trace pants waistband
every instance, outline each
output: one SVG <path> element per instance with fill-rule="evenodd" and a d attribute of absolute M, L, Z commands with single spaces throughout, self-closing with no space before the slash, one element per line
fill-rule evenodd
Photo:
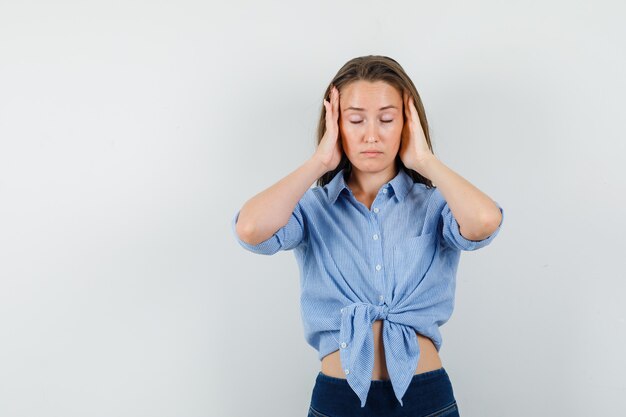
<path fill-rule="evenodd" d="M 411 380 L 411 383 L 416 383 L 443 376 L 447 376 L 447 373 L 444 367 L 439 368 L 439 369 L 428 371 L 414 375 Z M 322 383 L 327 383 L 349 387 L 347 379 L 330 376 L 319 371 L 316 380 Z M 391 388 L 392 386 L 391 380 L 371 380 L 371 388 Z"/>

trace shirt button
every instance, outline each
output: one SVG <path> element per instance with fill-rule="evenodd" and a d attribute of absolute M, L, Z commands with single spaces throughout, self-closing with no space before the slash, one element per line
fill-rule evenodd
<path fill-rule="evenodd" d="M 384 300 L 384 296 L 382 295 L 380 295 L 379 298 L 380 301 L 383 301 Z"/>
<path fill-rule="evenodd" d="M 375 207 L 377 208 L 374 208 L 374 212 L 377 213 L 379 212 L 379 208 Z"/>
<path fill-rule="evenodd" d="M 377 240 L 378 238 L 378 234 L 374 234 L 373 237 L 374 240 Z"/>
<path fill-rule="evenodd" d="M 385 187 L 383 190 L 383 193 L 387 193 L 387 189 Z"/>
<path fill-rule="evenodd" d="M 377 267 L 375 267 L 378 272 L 381 268 L 381 265 L 379 264 L 377 265 L 375 266 Z"/>
<path fill-rule="evenodd" d="M 341 348 L 346 348 L 347 344 L 344 342 L 341 343 Z"/>
<path fill-rule="evenodd" d="M 349 374 L 350 370 L 349 372 L 349 369 L 345 369 L 345 374 Z"/>

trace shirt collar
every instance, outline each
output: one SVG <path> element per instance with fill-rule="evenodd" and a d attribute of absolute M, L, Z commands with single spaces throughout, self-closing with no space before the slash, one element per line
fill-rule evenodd
<path fill-rule="evenodd" d="M 391 180 L 382 186 L 384 187 L 390 185 L 399 201 L 403 201 L 406 195 L 413 185 L 413 180 L 403 169 L 399 169 L 398 174 Z M 328 198 L 330 203 L 334 204 L 341 192 L 344 188 L 348 189 L 347 185 L 344 178 L 345 167 L 338 172 L 330 182 L 326 185 Z"/>

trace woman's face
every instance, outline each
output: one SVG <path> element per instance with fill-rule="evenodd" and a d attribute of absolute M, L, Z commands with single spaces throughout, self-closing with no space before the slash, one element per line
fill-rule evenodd
<path fill-rule="evenodd" d="M 353 166 L 361 171 L 370 172 L 380 171 L 394 163 L 400 144 L 403 125 L 403 101 L 400 93 L 388 83 L 381 81 L 372 82 L 360 80 L 350 83 L 342 88 L 340 96 L 340 110 L 339 125 L 343 149 Z M 372 155 L 365 152 L 370 150 L 378 151 Z"/>

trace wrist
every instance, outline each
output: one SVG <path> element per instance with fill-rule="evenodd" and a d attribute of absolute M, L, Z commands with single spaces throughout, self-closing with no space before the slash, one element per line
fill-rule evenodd
<path fill-rule="evenodd" d="M 326 164 L 322 162 L 322 160 L 318 155 L 316 152 L 307 162 L 313 167 L 312 169 L 314 170 L 318 177 L 320 177 L 330 171 L 330 170 Z"/>
<path fill-rule="evenodd" d="M 431 177 L 431 172 L 433 168 L 436 164 L 440 162 L 436 156 L 432 153 L 420 159 L 416 162 L 416 166 L 413 169 L 423 176 L 430 179 Z"/>

